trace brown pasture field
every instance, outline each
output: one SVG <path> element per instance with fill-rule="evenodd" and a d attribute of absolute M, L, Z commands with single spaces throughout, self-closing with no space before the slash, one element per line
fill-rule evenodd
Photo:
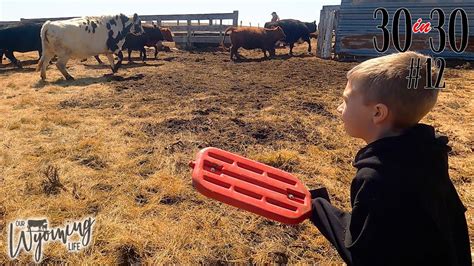
<path fill-rule="evenodd" d="M 355 170 L 350 164 L 364 142 L 346 136 L 337 109 L 346 80 L 345 75 L 356 64 L 325 60 L 303 54 L 307 45 L 303 44 L 295 49 L 296 57 L 286 57 L 287 49 L 277 50 L 279 57 L 273 60 L 260 60 L 262 53 L 255 51 L 242 51 L 249 61 L 235 63 L 230 61 L 228 52 L 216 50 L 160 52 L 158 60 L 151 59 L 144 64 L 135 56 L 136 64 L 125 64 L 114 77 L 108 67 L 98 65 L 93 58 L 84 63 L 74 60 L 69 62 L 68 68 L 75 81 L 65 81 L 54 65 L 49 66 L 47 82 L 40 82 L 39 72 L 34 71 L 37 53 L 17 54 L 27 64 L 20 70 L 6 64 L 0 70 L 0 264 L 7 263 L 7 227 L 11 221 L 33 217 L 48 217 L 51 227 L 62 225 L 64 221 L 94 216 L 96 220 L 91 245 L 83 252 L 69 253 L 63 245 L 52 243 L 45 246 L 43 263 L 98 264 L 132 263 L 161 264 L 168 263 L 191 264 L 254 263 L 259 264 L 272 263 L 342 265 L 336 252 L 308 220 L 294 227 L 277 223 L 206 198 L 193 189 L 188 163 L 202 147 L 214 146 L 234 152 L 293 173 L 311 189 L 323 186 L 327 187 L 334 205 L 350 211 L 349 188 Z M 422 121 L 436 127 L 439 132 L 448 136 L 453 150 L 450 154 L 450 175 L 466 207 L 472 244 L 474 192 L 472 186 L 474 171 L 474 107 L 474 71 L 469 69 L 451 68 L 446 71 L 447 88 L 442 91 L 435 109 Z M 32 261 L 31 255 L 23 253 L 16 262 L 27 263 Z M 47 169 L 57 169 L 58 184 L 48 180 L 52 174 Z"/>

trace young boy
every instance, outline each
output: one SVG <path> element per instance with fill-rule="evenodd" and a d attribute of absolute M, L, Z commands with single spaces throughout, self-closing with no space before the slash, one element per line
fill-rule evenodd
<path fill-rule="evenodd" d="M 448 152 L 452 149 L 447 145 L 448 139 L 444 136 L 436 136 L 433 127 L 418 123 L 433 107 L 437 100 L 438 90 L 424 89 L 426 82 L 426 64 L 422 65 L 419 83 L 417 89 L 408 89 L 409 66 L 412 58 L 421 60 L 425 64 L 428 57 L 414 52 L 407 52 L 380 57 L 363 62 L 347 73 L 348 82 L 343 94 L 344 101 L 337 109 L 341 112 L 346 132 L 353 137 L 362 139 L 368 144 L 358 152 L 353 165 L 358 169 L 350 190 L 352 213 L 346 213 L 334 207 L 330 204 L 327 192 L 324 188 L 311 191 L 312 197 L 312 221 L 337 250 L 340 255 L 348 265 L 471 265 L 470 245 L 464 207 L 449 177 L 448 170 Z"/>

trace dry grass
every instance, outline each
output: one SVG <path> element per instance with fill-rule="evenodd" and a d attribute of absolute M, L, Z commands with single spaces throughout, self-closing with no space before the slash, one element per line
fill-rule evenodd
<path fill-rule="evenodd" d="M 0 191 L 0 263 L 7 263 L 6 244 L 6 224 L 15 219 L 32 217 L 47 217 L 54 227 L 66 221 L 94 214 L 97 219 L 91 246 L 84 252 L 68 254 L 64 246 L 48 244 L 45 251 L 45 263 L 60 262 L 98 264 L 131 263 L 196 263 L 215 264 L 228 262 L 341 264 L 341 260 L 314 226 L 308 221 L 296 226 L 287 226 L 264 219 L 203 197 L 192 188 L 188 163 L 199 149 L 211 145 L 230 150 L 292 172 L 310 188 L 326 185 L 336 206 L 349 210 L 349 187 L 354 171 L 350 163 L 363 142 L 347 137 L 335 111 L 345 84 L 345 74 L 354 64 L 320 60 L 314 57 L 280 58 L 272 61 L 235 63 L 229 62 L 227 53 L 217 52 L 176 52 L 160 55 L 159 59 L 121 69 L 118 77 L 103 77 L 111 70 L 96 65 L 91 59 L 86 65 L 76 62 L 68 66 L 76 81 L 65 82 L 55 67 L 49 67 L 47 83 L 39 82 L 39 73 L 32 71 L 34 65 L 25 66 L 23 70 L 0 69 Z M 472 177 L 474 173 L 473 142 L 473 122 L 474 74 L 472 70 L 449 69 L 447 73 L 447 89 L 442 92 L 437 107 L 423 120 L 449 136 L 453 151 L 450 155 L 450 174 L 466 206 L 470 231 L 474 229 Z M 36 53 L 21 55 L 20 59 L 36 59 Z M 249 58 L 261 58 L 261 53 L 245 52 Z M 31 256 L 21 255 L 19 262 L 31 262 Z M 306 45 L 300 45 L 298 52 L 306 49 Z"/>

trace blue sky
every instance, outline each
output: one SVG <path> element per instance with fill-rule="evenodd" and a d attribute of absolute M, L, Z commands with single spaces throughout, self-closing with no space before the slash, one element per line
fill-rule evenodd
<path fill-rule="evenodd" d="M 250 21 L 253 26 L 270 20 L 272 11 L 277 12 L 281 18 L 293 18 L 305 21 L 319 21 L 319 13 L 323 5 L 329 5 L 340 4 L 341 0 L 266 0 L 262 1 L 242 0 L 233 1 L 215 0 L 194 1 L 190 0 L 173 0 L 169 1 L 155 0 L 134 0 L 130 1 L 118 0 L 74 0 L 70 1 L 64 0 L 47 0 L 43 1 L 25 0 L 0 0 L 0 21 L 18 20 L 22 18 L 55 17 L 61 17 L 91 15 L 113 14 L 120 13 L 131 14 L 136 13 L 145 15 L 162 14 L 178 14 L 201 13 L 231 12 L 234 10 L 239 10 L 239 20 L 243 21 L 244 25 L 248 25 Z"/>

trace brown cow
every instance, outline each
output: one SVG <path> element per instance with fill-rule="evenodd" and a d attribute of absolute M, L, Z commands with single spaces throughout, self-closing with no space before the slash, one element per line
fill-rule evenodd
<path fill-rule="evenodd" d="M 160 27 L 160 29 L 164 39 L 163 41 L 170 42 L 174 42 L 173 35 L 170 29 L 168 28 Z M 156 46 L 155 49 L 155 51 L 159 50 L 160 51 L 170 52 L 171 50 L 168 46 L 164 45 L 163 45 L 162 41 L 159 41 Z"/>
<path fill-rule="evenodd" d="M 170 42 L 174 42 L 173 36 L 171 30 L 168 28 L 160 27 L 160 30 L 164 39 L 164 41 Z"/>
<path fill-rule="evenodd" d="M 273 57 L 275 54 L 275 43 L 280 40 L 285 39 L 285 35 L 283 31 L 280 27 L 276 27 L 272 29 L 249 27 L 230 27 L 225 31 L 222 43 L 223 45 L 224 43 L 226 35 L 230 30 L 231 48 L 230 58 L 233 60 L 234 56 L 238 59 L 242 58 L 238 53 L 238 49 L 241 47 L 248 50 L 251 49 L 262 49 L 264 54 L 264 58 L 267 58 L 266 51 L 269 51 L 270 56 Z"/>

